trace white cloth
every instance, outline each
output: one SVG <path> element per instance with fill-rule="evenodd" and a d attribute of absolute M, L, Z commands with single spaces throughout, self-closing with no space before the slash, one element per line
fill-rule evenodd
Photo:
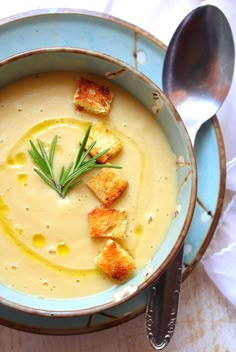
<path fill-rule="evenodd" d="M 226 208 L 225 212 L 224 212 L 220 221 L 213 240 L 211 245 L 213 254 L 206 256 L 203 260 L 204 267 L 206 271 L 210 277 L 214 282 L 219 289 L 225 296 L 228 300 L 236 306 L 236 272 L 235 268 L 236 260 L 236 236 L 235 232 L 236 224 L 236 194 L 234 194 L 232 199 Z"/>
<path fill-rule="evenodd" d="M 158 38 L 164 43 L 168 45 L 172 35 L 180 22 L 189 12 L 198 6 L 207 4 L 211 4 L 217 6 L 224 12 L 230 23 L 234 34 L 234 38 L 236 38 L 236 2 L 233 0 L 214 0 L 210 1 L 190 0 L 147 0 L 143 1 L 131 0 L 32 0 L 23 0 L 19 1 L 9 0 L 1 7 L 1 17 L 5 17 L 17 13 L 34 9 L 45 8 L 64 7 L 91 10 L 110 14 L 123 19 L 139 26 L 146 30 Z M 218 116 L 224 137 L 227 162 L 227 181 L 226 188 L 232 192 L 233 196 L 221 218 L 213 239 L 206 254 L 202 260 L 205 269 L 209 276 L 226 298 L 236 306 L 236 194 L 236 140 L 235 136 L 236 126 L 236 104 L 234 104 L 236 93 L 236 69 L 231 90 L 224 104 L 218 112 Z"/>

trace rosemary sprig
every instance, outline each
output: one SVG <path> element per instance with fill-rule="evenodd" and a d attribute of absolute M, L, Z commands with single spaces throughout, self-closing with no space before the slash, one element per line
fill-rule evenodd
<path fill-rule="evenodd" d="M 57 141 L 58 138 L 57 135 L 53 138 L 48 155 L 45 149 L 41 140 L 37 138 L 38 149 L 31 139 L 30 144 L 32 149 L 28 151 L 33 160 L 38 167 L 33 169 L 44 181 L 44 182 L 54 190 L 64 199 L 70 189 L 75 187 L 83 181 L 78 179 L 81 175 L 93 169 L 105 167 L 115 168 L 119 169 L 123 167 L 119 166 L 110 164 L 101 164 L 97 163 L 97 159 L 107 152 L 109 148 L 104 150 L 98 154 L 90 158 L 89 154 L 96 143 L 95 140 L 85 151 L 85 148 L 90 132 L 92 126 L 90 125 L 87 130 L 81 144 L 74 162 L 70 162 L 70 164 L 66 167 L 63 166 L 61 169 L 60 175 L 57 181 L 54 174 L 53 167 L 54 159 Z"/>

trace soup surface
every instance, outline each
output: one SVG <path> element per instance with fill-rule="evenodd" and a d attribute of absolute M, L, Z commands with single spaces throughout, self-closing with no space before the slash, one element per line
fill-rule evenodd
<path fill-rule="evenodd" d="M 88 75 L 82 75 L 92 80 L 109 86 L 114 96 L 111 110 L 108 116 L 102 117 L 76 110 L 72 102 L 80 73 L 44 73 L 22 79 L 0 89 L 0 258 L 0 282 L 19 291 L 45 298 L 60 298 L 79 297 L 107 290 L 118 283 L 96 268 L 94 260 L 104 245 L 104 240 L 92 239 L 89 235 L 88 213 L 102 205 L 85 183 L 98 171 L 92 170 L 81 177 L 82 183 L 70 191 L 64 199 L 45 184 L 33 170 L 35 166 L 28 152 L 30 148 L 29 140 L 38 138 L 42 140 L 46 148 L 50 145 L 54 136 L 59 135 L 55 153 L 55 168 L 59 170 L 62 165 L 67 165 L 74 160 L 81 140 L 89 124 L 102 120 L 122 142 L 123 150 L 109 162 L 122 166 L 121 172 L 129 182 L 128 187 L 111 206 L 117 209 L 126 209 L 128 214 L 127 239 L 120 241 L 134 258 L 136 266 L 131 275 L 144 266 L 160 246 L 164 238 L 174 214 L 176 206 L 176 160 L 166 138 L 153 115 L 146 110 L 134 97 L 109 81 Z"/>

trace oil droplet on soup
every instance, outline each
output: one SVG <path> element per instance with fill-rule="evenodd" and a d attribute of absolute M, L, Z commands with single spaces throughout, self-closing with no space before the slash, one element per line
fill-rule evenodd
<path fill-rule="evenodd" d="M 35 247 L 40 248 L 44 247 L 46 243 L 46 239 L 45 236 L 39 233 L 35 234 L 32 238 L 32 242 Z"/>
<path fill-rule="evenodd" d="M 142 236 L 143 234 L 143 226 L 141 225 L 137 225 L 136 227 L 135 225 L 134 232 L 136 236 Z"/>
<path fill-rule="evenodd" d="M 67 256 L 69 254 L 70 250 L 69 246 L 65 243 L 64 242 L 60 242 L 57 247 L 57 253 L 62 256 Z"/>
<path fill-rule="evenodd" d="M 24 173 L 21 173 L 17 175 L 17 178 L 20 183 L 26 185 L 28 181 L 28 175 Z"/>
<path fill-rule="evenodd" d="M 21 167 L 25 165 L 26 161 L 26 154 L 24 152 L 20 152 L 18 153 L 12 157 L 11 157 L 6 160 L 6 164 L 9 166 L 14 167 Z"/>

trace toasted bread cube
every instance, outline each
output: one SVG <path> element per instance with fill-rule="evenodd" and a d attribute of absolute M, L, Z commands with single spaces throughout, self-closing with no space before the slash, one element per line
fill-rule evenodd
<path fill-rule="evenodd" d="M 110 237 L 114 239 L 124 239 L 126 235 L 127 221 L 127 211 L 125 210 L 122 211 L 117 209 L 96 208 L 89 213 L 89 220 L 90 236 L 98 238 L 99 237 Z"/>
<path fill-rule="evenodd" d="M 94 156 L 98 154 L 108 148 L 110 149 L 107 152 L 97 159 L 98 164 L 99 163 L 106 163 L 109 158 L 113 157 L 118 154 L 121 150 L 122 148 L 122 144 L 118 137 L 114 135 L 111 131 L 106 125 L 101 122 L 96 122 L 98 123 L 93 124 L 91 128 L 86 147 L 87 149 L 95 140 L 96 144 L 92 149 L 90 153 L 91 156 Z"/>
<path fill-rule="evenodd" d="M 133 257 L 122 247 L 118 243 L 111 239 L 109 239 L 99 255 L 95 259 L 95 264 L 103 271 L 114 279 L 120 281 L 124 280 L 127 276 L 130 271 L 134 268 L 135 264 Z"/>
<path fill-rule="evenodd" d="M 128 182 L 124 176 L 116 169 L 108 168 L 104 167 L 97 172 L 95 176 L 90 179 L 87 184 L 88 186 L 102 203 L 106 207 L 110 206 L 113 201 L 119 197 L 126 188 L 128 186 Z"/>
<path fill-rule="evenodd" d="M 85 110 L 94 114 L 106 115 L 109 113 L 113 97 L 108 87 L 104 87 L 82 77 L 81 77 L 78 84 L 74 97 L 73 102 L 76 107 L 80 110 Z"/>

